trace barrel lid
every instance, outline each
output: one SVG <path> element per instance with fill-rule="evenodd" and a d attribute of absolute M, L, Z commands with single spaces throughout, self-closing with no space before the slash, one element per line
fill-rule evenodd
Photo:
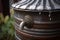
<path fill-rule="evenodd" d="M 25 10 L 35 11 L 39 11 L 48 10 L 46 11 L 55 10 L 60 10 L 60 0 L 22 0 L 16 3 L 12 4 L 12 7 L 15 9 L 22 10 L 20 9 Z"/>

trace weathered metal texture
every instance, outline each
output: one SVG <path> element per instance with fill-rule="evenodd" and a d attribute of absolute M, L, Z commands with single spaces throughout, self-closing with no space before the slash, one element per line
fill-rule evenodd
<path fill-rule="evenodd" d="M 17 10 L 15 10 L 14 19 L 15 19 L 15 29 L 16 29 L 16 33 L 19 34 L 21 37 L 24 38 L 24 40 L 28 40 L 28 39 L 34 40 L 35 39 L 35 40 L 45 40 L 48 39 L 48 40 L 54 40 L 54 39 L 58 39 L 60 37 L 60 21 L 59 20 L 60 20 L 59 16 L 60 17 L 60 13 L 58 13 L 58 11 L 54 12 L 51 13 L 51 21 L 49 16 L 49 12 L 42 12 L 40 15 L 39 12 L 28 12 L 28 11 L 26 12 L 26 11 L 17 11 Z M 22 22 L 25 15 L 31 15 L 33 18 L 34 19 L 34 23 L 32 28 L 24 27 L 24 29 L 23 30 L 20 29 L 20 24 Z M 24 36 L 26 36 L 24 37 Z M 26 38 L 25 38 L 26 37 Z"/>
<path fill-rule="evenodd" d="M 14 13 L 15 25 L 16 35 L 15 35 L 17 40 L 21 40 L 19 39 L 24 40 L 60 40 L 59 37 L 60 39 L 60 3 L 58 1 L 60 0 L 25 0 L 23 1 L 24 0 L 20 1 L 12 5 L 13 9 L 14 7 L 15 15 Z M 43 8 L 41 8 L 42 5 Z M 57 4 L 57 2 L 58 2 L 58 3 Z M 41 3 L 43 4 L 40 4 Z M 55 6 L 55 4 L 56 4 L 56 5 Z M 32 10 L 33 10 L 33 11 L 32 12 Z M 45 11 L 46 10 L 48 11 Z M 57 10 L 57 11 L 56 12 L 56 10 Z M 27 15 L 28 15 L 28 16 L 27 17 Z"/>

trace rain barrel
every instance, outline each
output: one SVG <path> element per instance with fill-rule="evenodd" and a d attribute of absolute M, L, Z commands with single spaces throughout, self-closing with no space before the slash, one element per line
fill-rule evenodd
<path fill-rule="evenodd" d="M 14 16 L 15 24 L 14 22 L 15 26 L 15 31 L 16 33 L 15 34 L 16 40 L 60 40 L 60 0 L 22 0 L 17 2 L 13 4 L 12 3 L 12 7 L 14 10 Z"/>

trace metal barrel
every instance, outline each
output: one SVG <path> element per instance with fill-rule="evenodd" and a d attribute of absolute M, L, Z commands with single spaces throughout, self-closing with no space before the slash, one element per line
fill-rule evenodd
<path fill-rule="evenodd" d="M 49 12 L 45 12 L 40 14 L 40 15 L 39 12 L 24 12 L 24 11 L 17 11 L 17 10 L 15 10 L 14 19 L 15 19 L 15 29 L 16 29 L 16 33 L 17 35 L 16 35 L 18 38 L 22 38 L 23 40 L 45 40 L 48 39 L 49 40 L 51 39 L 51 40 L 58 39 L 60 37 L 60 21 L 59 20 L 60 20 L 60 18 L 58 18 L 60 14 L 58 13 L 58 11 L 54 12 L 51 13 L 51 20 L 50 20 L 48 15 L 49 15 Z M 23 30 L 21 30 L 20 25 L 23 20 L 23 18 L 25 15 L 31 15 L 33 18 L 34 19 L 34 23 L 32 28 L 29 28 L 25 26 Z M 57 14 L 58 13 L 58 14 Z M 48 14 L 48 15 L 47 14 Z M 45 20 L 46 19 L 46 20 Z M 19 37 L 20 36 L 20 37 Z"/>
<path fill-rule="evenodd" d="M 12 7 L 14 10 L 14 15 L 15 23 L 15 27 L 16 35 L 15 33 L 16 40 L 60 40 L 60 1 L 58 0 L 22 0 L 17 2 L 13 4 L 12 3 Z"/>

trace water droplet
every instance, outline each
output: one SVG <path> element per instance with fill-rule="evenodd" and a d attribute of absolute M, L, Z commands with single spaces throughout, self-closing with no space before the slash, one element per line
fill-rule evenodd
<path fill-rule="evenodd" d="M 49 20 L 51 21 L 51 17 Z"/>
<path fill-rule="evenodd" d="M 51 20 L 51 11 L 49 11 L 49 16 L 48 14 L 49 17 L 50 22 Z"/>
<path fill-rule="evenodd" d="M 41 12 L 39 12 L 39 15 L 41 15 Z"/>
<path fill-rule="evenodd" d="M 51 16 L 50 12 L 49 14 L 49 18 Z"/>

